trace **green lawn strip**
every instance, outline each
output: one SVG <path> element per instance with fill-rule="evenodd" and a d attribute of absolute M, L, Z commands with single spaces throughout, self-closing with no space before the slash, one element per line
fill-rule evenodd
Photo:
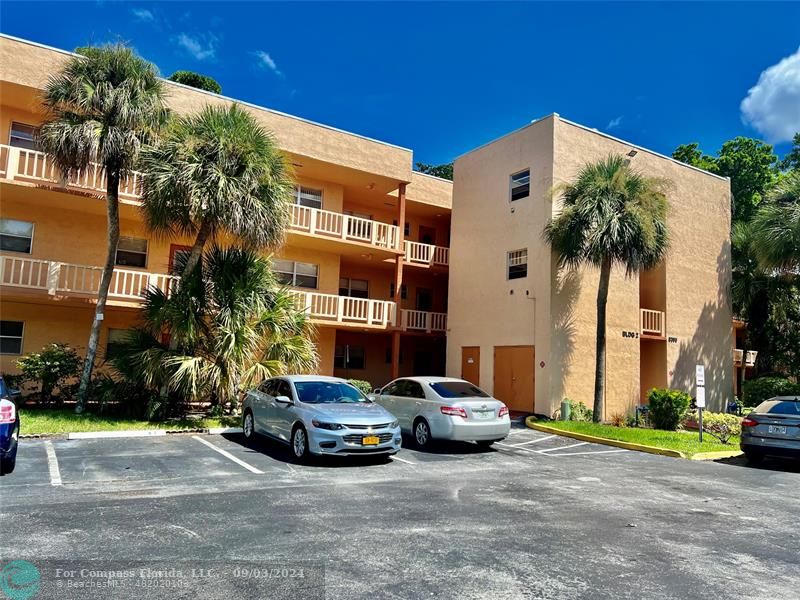
<path fill-rule="evenodd" d="M 74 432 L 116 431 L 127 430 L 162 429 L 174 430 L 219 427 L 240 427 L 240 419 L 236 417 L 181 419 L 153 422 L 144 420 L 124 419 L 111 416 L 101 416 L 91 413 L 75 414 L 72 409 L 29 409 L 24 408 L 20 409 L 21 426 L 20 435 L 64 434 Z"/>
<path fill-rule="evenodd" d="M 728 444 L 723 444 L 705 432 L 702 445 L 698 440 L 698 431 L 679 431 L 675 432 L 643 428 L 621 427 L 584 422 L 564 421 L 547 421 L 540 424 L 560 430 L 579 433 L 609 439 L 639 444 L 683 452 L 690 457 L 696 453 L 734 451 L 739 450 L 739 437 L 731 438 Z"/>

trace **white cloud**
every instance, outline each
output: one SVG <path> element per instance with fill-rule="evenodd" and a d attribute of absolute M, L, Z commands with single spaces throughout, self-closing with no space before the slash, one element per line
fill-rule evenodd
<path fill-rule="evenodd" d="M 266 68 L 272 71 L 279 76 L 283 75 L 281 71 L 278 68 L 276 63 L 269 53 L 262 50 L 259 50 L 252 53 L 258 58 L 258 63 L 260 67 Z"/>
<path fill-rule="evenodd" d="M 180 33 L 175 40 L 178 45 L 199 61 L 215 58 L 216 52 L 217 38 L 213 35 L 193 37 L 185 33 Z"/>
<path fill-rule="evenodd" d="M 155 18 L 154 14 L 149 10 L 136 8 L 131 10 L 132 13 L 137 20 L 143 22 L 154 22 Z"/>
<path fill-rule="evenodd" d="M 611 119 L 607 125 L 607 129 L 611 130 L 612 129 L 619 127 L 622 121 L 623 117 L 622 115 L 618 116 L 618 117 Z"/>
<path fill-rule="evenodd" d="M 764 135 L 769 142 L 778 143 L 791 140 L 795 132 L 800 131 L 800 47 L 796 52 L 764 70 L 755 86 L 751 88 L 740 106 L 743 121 Z"/>

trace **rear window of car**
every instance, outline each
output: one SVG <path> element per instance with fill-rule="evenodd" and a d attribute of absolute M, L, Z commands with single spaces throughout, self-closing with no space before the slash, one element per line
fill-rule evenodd
<path fill-rule="evenodd" d="M 315 404 L 338 403 L 353 403 L 370 402 L 358 389 L 344 382 L 326 381 L 305 381 L 303 382 L 295 382 L 295 387 L 299 400 L 304 403 Z"/>
<path fill-rule="evenodd" d="M 783 415 L 800 416 L 800 401 L 788 400 L 767 400 L 757 407 L 754 412 L 762 414 L 776 414 Z"/>
<path fill-rule="evenodd" d="M 484 391 L 470 383 L 461 381 L 447 381 L 445 382 L 436 382 L 430 384 L 431 388 L 442 398 L 477 397 L 485 398 L 490 397 Z"/>

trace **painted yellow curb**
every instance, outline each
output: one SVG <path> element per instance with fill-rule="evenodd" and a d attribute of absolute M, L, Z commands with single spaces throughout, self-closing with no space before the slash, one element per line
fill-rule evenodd
<path fill-rule="evenodd" d="M 743 455 L 743 452 L 739 450 L 732 450 L 730 451 L 723 451 L 711 452 L 697 453 L 691 456 L 691 460 L 706 461 L 710 461 L 728 458 L 734 458 Z"/>
<path fill-rule="evenodd" d="M 527 427 L 536 430 L 552 434 L 560 435 L 584 441 L 627 449 L 637 451 L 677 458 L 688 458 L 685 453 L 679 451 L 667 449 L 629 442 L 598 437 L 590 435 L 568 431 L 546 426 L 532 420 L 528 417 L 525 422 Z"/>

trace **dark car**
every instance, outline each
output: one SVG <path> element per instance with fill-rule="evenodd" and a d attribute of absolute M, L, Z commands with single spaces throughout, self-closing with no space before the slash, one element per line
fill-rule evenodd
<path fill-rule="evenodd" d="M 758 462 L 765 456 L 778 456 L 800 458 L 800 397 L 792 396 L 778 396 L 763 402 L 744 418 L 742 422 L 741 448 L 748 460 L 752 462 Z"/>
<path fill-rule="evenodd" d="M 20 426 L 19 415 L 17 408 L 17 400 L 20 391 L 8 388 L 4 380 L 0 376 L 0 475 L 11 473 L 15 467 Z"/>

